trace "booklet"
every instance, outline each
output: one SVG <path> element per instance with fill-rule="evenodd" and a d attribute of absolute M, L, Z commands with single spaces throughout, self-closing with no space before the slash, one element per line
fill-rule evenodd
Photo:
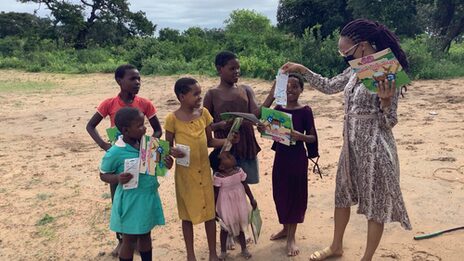
<path fill-rule="evenodd" d="M 176 144 L 176 149 L 177 149 L 184 153 L 185 156 L 181 158 L 177 158 L 176 160 L 176 164 L 181 165 L 179 166 L 189 167 L 190 161 L 190 147 L 186 145 L 180 144 Z"/>
<path fill-rule="evenodd" d="M 261 121 L 266 125 L 266 129 L 262 134 L 261 132 L 261 137 L 268 139 L 271 139 L 277 142 L 287 145 L 294 145 L 297 143 L 292 140 L 290 134 L 293 129 L 292 119 L 292 115 L 284 112 L 268 108 L 262 107 L 261 112 Z"/>
<path fill-rule="evenodd" d="M 255 115 L 251 113 L 233 112 L 225 112 L 220 114 L 221 119 L 224 120 L 235 119 L 236 117 L 240 117 L 251 122 L 256 125 L 260 123 L 260 121 Z"/>
<path fill-rule="evenodd" d="M 276 84 L 274 93 L 274 97 L 276 101 L 276 104 L 279 105 L 286 106 L 287 104 L 287 89 L 288 79 L 289 75 L 279 70 L 279 71 L 276 77 Z"/>
<path fill-rule="evenodd" d="M 260 234 L 262 225 L 262 221 L 260 213 L 260 211 L 257 207 L 256 209 L 252 210 L 250 214 L 249 222 L 251 226 L 255 244 L 257 244 Z"/>
<path fill-rule="evenodd" d="M 133 189 L 137 188 L 138 187 L 139 173 L 139 158 L 134 158 L 130 159 L 125 159 L 124 164 L 124 172 L 132 174 L 132 178 L 127 183 L 122 185 L 124 190 Z"/>
<path fill-rule="evenodd" d="M 391 80 L 395 80 L 396 87 L 399 89 L 405 85 L 410 83 L 411 81 L 408 76 L 391 50 L 388 48 L 378 52 L 349 62 L 350 66 L 357 75 L 358 79 L 361 80 L 366 88 L 373 92 L 377 92 L 378 82 L 386 79 Z"/>
<path fill-rule="evenodd" d="M 113 145 L 118 139 L 120 135 L 122 135 L 119 131 L 115 125 L 114 127 L 108 128 L 107 127 L 106 131 L 108 138 L 109 142 Z"/>
<path fill-rule="evenodd" d="M 232 147 L 233 144 L 231 142 L 232 137 L 234 133 L 238 133 L 243 120 L 244 119 L 240 117 L 236 117 L 232 125 L 225 142 L 221 149 L 220 153 L 222 153 L 225 151 L 230 151 Z"/>
<path fill-rule="evenodd" d="M 154 153 L 155 159 L 156 164 L 157 162 L 155 173 L 156 177 L 157 176 L 165 177 L 168 172 L 168 168 L 166 166 L 165 161 L 165 157 L 169 156 L 170 150 L 170 145 L 168 141 L 162 140 L 158 140 L 158 145 L 155 150 L 156 150 L 155 155 Z"/>
<path fill-rule="evenodd" d="M 139 171 L 140 174 L 144 174 L 161 176 L 165 176 L 168 170 L 164 163 L 164 159 L 169 153 L 169 145 L 168 141 L 160 140 L 152 136 L 144 135 L 141 140 L 140 145 L 139 158 L 140 156 Z"/>

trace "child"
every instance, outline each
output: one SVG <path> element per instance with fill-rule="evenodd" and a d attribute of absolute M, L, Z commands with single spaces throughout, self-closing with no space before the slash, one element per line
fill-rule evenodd
<path fill-rule="evenodd" d="M 176 197 L 179 217 L 182 221 L 182 226 L 184 239 L 186 246 L 188 260 L 196 260 L 193 245 L 193 224 L 205 223 L 205 227 L 208 243 L 210 260 L 218 260 L 216 249 L 216 233 L 213 184 L 211 175 L 210 164 L 208 158 L 208 147 L 222 147 L 226 139 L 216 139 L 212 137 L 211 127 L 212 117 L 206 108 L 201 108 L 201 88 L 196 80 L 191 78 L 182 78 L 176 81 L 174 90 L 177 97 L 181 104 L 179 109 L 167 116 L 165 124 L 166 135 L 166 139 L 173 147 L 174 141 L 178 145 L 189 146 L 189 152 L 186 156 L 190 156 L 188 164 L 184 163 L 181 165 L 178 160 L 176 167 L 175 176 Z M 238 138 L 235 136 L 231 143 L 236 143 Z M 177 155 L 178 158 L 186 155 Z"/>
<path fill-rule="evenodd" d="M 154 131 L 153 136 L 159 138 L 162 134 L 161 126 L 156 115 L 156 109 L 150 100 L 137 96 L 141 83 L 140 75 L 137 69 L 132 65 L 126 64 L 118 67 L 115 72 L 115 79 L 120 87 L 120 93 L 115 97 L 106 99 L 97 107 L 97 111 L 89 121 L 86 128 L 89 134 L 92 138 L 103 150 L 107 151 L 111 146 L 111 144 L 103 140 L 97 131 L 96 128 L 105 116 L 109 116 L 110 120 L 110 126 L 115 127 L 115 115 L 118 110 L 124 107 L 133 107 L 139 109 L 148 119 Z M 117 233 L 118 245 L 112 252 L 112 256 L 117 256 L 121 243 L 121 235 Z M 115 191 L 117 184 L 110 185 L 111 197 L 113 201 Z"/>
<path fill-rule="evenodd" d="M 119 110 L 115 116 L 115 123 L 122 136 L 106 153 L 102 160 L 100 177 L 103 182 L 117 185 L 114 197 L 113 205 L 111 210 L 110 229 L 114 231 L 122 234 L 122 242 L 119 253 L 119 260 L 132 260 L 135 245 L 138 244 L 140 255 L 143 261 L 152 260 L 152 250 L 151 237 L 150 233 L 153 227 L 157 225 L 164 225 L 165 222 L 160 198 L 157 190 L 159 186 L 156 176 L 146 175 L 140 174 L 137 188 L 124 190 L 121 185 L 129 182 L 132 177 L 131 173 L 124 173 L 126 160 L 135 159 L 139 159 L 139 153 L 140 141 L 146 130 L 144 123 L 144 115 L 138 109 L 126 107 Z M 169 156 L 165 158 L 166 167 L 171 168 L 173 161 Z"/>
<path fill-rule="evenodd" d="M 229 152 L 220 153 L 218 148 L 211 153 L 209 157 L 212 169 L 215 172 L 213 177 L 214 181 L 214 187 L 216 202 L 216 208 L 217 214 L 223 221 L 227 228 L 221 227 L 220 235 L 221 249 L 220 259 L 225 260 L 227 253 L 226 241 L 229 233 L 238 238 L 242 249 L 242 256 L 246 259 L 252 258 L 247 248 L 244 232 L 248 227 L 250 210 L 246 197 L 247 195 L 254 210 L 257 204 L 248 185 L 245 181 L 247 174 L 238 166 L 234 156 Z"/>
<path fill-rule="evenodd" d="M 237 84 L 240 74 L 240 64 L 235 54 L 227 51 L 224 51 L 217 54 L 215 61 L 216 68 L 220 77 L 220 84 L 216 87 L 211 89 L 206 93 L 204 101 L 204 107 L 208 109 L 213 116 L 214 122 L 211 126 L 216 138 L 226 138 L 229 132 L 231 126 L 231 122 L 221 120 L 220 114 L 226 112 L 236 112 L 253 113 L 258 116 L 260 111 L 255 99 L 254 92 L 249 86 Z M 255 137 L 253 126 L 250 122 L 244 121 L 241 126 L 240 131 L 240 141 L 232 148 L 231 152 L 237 159 L 238 164 L 247 174 L 246 182 L 249 184 L 257 184 L 259 181 L 259 175 L 257 155 L 261 149 L 258 144 Z"/>
<path fill-rule="evenodd" d="M 300 95 L 303 91 L 304 82 L 301 76 L 296 74 L 290 74 L 287 87 L 287 106 L 276 106 L 275 109 L 292 115 L 293 126 L 294 130 L 291 134 L 292 139 L 296 141 L 296 145 L 292 145 L 288 146 L 280 143 L 274 142 L 272 148 L 275 152 L 275 156 L 272 175 L 273 195 L 279 220 L 283 227 L 281 231 L 271 236 L 271 240 L 275 240 L 287 237 L 287 252 L 288 256 L 295 256 L 299 254 L 299 250 L 296 245 L 295 236 L 297 224 L 304 221 L 305 213 L 307 208 L 308 188 L 308 178 L 307 174 L 308 166 L 308 158 L 318 157 L 318 149 L 317 136 L 312 111 L 310 107 L 301 105 L 298 100 Z M 273 103 L 275 83 L 263 106 L 268 107 Z"/>

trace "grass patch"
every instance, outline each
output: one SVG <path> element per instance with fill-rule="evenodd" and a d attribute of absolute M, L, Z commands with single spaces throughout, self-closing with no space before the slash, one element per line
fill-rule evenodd
<path fill-rule="evenodd" d="M 41 219 L 37 221 L 36 225 L 39 226 L 43 226 L 47 224 L 52 223 L 55 219 L 54 217 L 47 214 L 45 214 Z"/>
<path fill-rule="evenodd" d="M 36 195 L 37 199 L 44 201 L 42 200 L 46 200 L 51 197 L 51 195 L 46 193 L 39 193 L 38 195 L 37 193 L 37 197 Z"/>
<path fill-rule="evenodd" d="M 55 236 L 55 229 L 50 227 L 39 227 L 37 231 L 39 236 L 42 237 L 44 237 L 48 239 L 53 239 Z"/>
<path fill-rule="evenodd" d="M 0 82 L 0 92 L 21 91 L 44 91 L 52 89 L 56 87 L 56 84 L 51 82 L 45 82 L 27 81 L 23 82 L 11 81 L 3 81 L 5 82 Z"/>
<path fill-rule="evenodd" d="M 111 194 L 109 193 L 104 193 L 100 196 L 104 199 L 110 199 L 111 198 Z"/>

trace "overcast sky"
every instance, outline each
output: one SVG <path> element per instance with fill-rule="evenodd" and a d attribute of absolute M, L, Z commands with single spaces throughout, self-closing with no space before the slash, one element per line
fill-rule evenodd
<path fill-rule="evenodd" d="M 240 9 L 252 9 L 268 17 L 274 25 L 276 22 L 276 16 L 278 0 L 129 0 L 131 11 L 137 11 L 141 10 L 145 12 L 149 20 L 158 25 L 158 29 L 168 27 L 183 30 L 189 27 L 196 26 L 204 28 L 212 28 L 223 27 L 223 22 L 233 10 Z M 26 4 L 20 3 L 15 0 L 1 0 L 1 4 L 0 11 L 26 12 L 31 13 L 40 6 L 37 4 Z M 46 16 L 48 13 L 43 4 L 37 12 L 39 16 Z"/>

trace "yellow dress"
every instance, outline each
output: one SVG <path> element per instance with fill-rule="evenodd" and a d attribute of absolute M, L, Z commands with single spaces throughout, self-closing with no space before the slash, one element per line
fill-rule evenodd
<path fill-rule="evenodd" d="M 190 160 L 189 167 L 185 167 L 177 164 L 175 171 L 175 183 L 177 204 L 179 217 L 181 220 L 190 221 L 194 224 L 198 224 L 215 218 L 214 196 L 213 185 L 208 154 L 207 139 L 205 129 L 209 125 L 214 121 L 207 108 L 202 108 L 202 116 L 192 121 L 182 121 L 176 118 L 174 113 L 168 114 L 165 123 L 165 130 L 174 134 L 174 143 L 190 146 Z"/>

